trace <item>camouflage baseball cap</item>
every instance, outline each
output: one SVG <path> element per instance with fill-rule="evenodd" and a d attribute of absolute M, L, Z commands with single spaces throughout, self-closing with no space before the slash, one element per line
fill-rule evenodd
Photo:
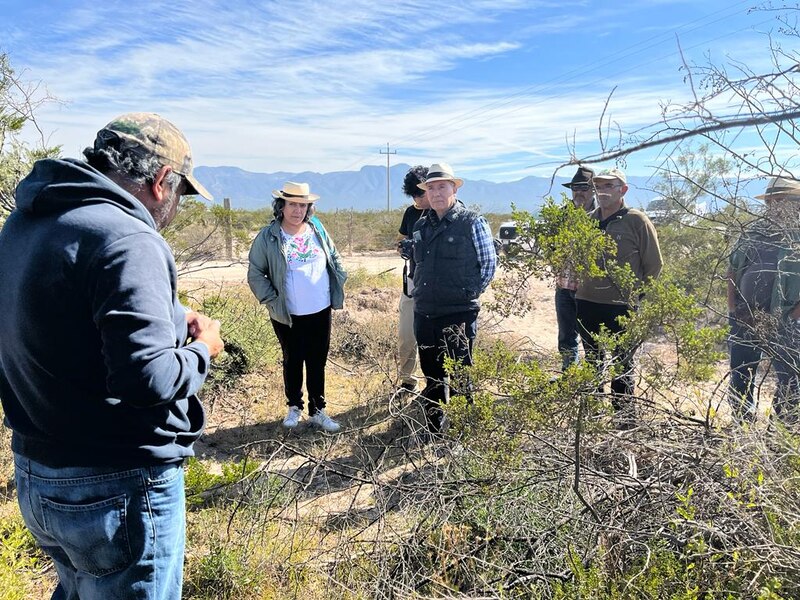
<path fill-rule="evenodd" d="M 213 200 L 213 196 L 192 176 L 193 166 L 190 146 L 185 137 L 176 126 L 156 113 L 127 113 L 116 118 L 98 132 L 94 148 L 101 148 L 113 143 L 118 144 L 120 149 L 139 148 L 158 157 L 165 166 L 170 166 L 175 172 L 184 177 L 188 184 L 187 193 L 200 195 L 209 200 Z"/>

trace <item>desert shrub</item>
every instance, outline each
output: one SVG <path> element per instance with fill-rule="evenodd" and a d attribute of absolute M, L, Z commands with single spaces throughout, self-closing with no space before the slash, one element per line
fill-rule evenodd
<path fill-rule="evenodd" d="M 348 278 L 346 284 L 346 291 L 348 296 L 354 293 L 365 289 L 377 291 L 393 290 L 400 290 L 402 283 L 400 267 L 396 268 L 392 268 L 379 273 L 372 273 L 362 267 L 360 267 L 348 272 Z M 395 291 L 394 297 L 400 293 Z"/>
<path fill-rule="evenodd" d="M 192 196 L 181 198 L 179 209 L 173 222 L 161 232 L 172 248 L 179 270 L 188 264 L 215 260 L 234 259 L 249 248 L 254 219 L 254 215 L 242 210 L 227 209 L 217 204 L 209 204 Z M 227 255 L 230 249 L 231 255 Z"/>
<path fill-rule="evenodd" d="M 394 248 L 397 236 L 397 231 L 401 222 L 404 208 L 391 211 L 377 211 L 373 210 L 357 212 L 352 210 L 338 210 L 331 212 L 321 212 L 317 214 L 340 252 L 359 252 L 379 250 L 386 250 Z"/>
<path fill-rule="evenodd" d="M 208 396 L 212 396 L 236 385 L 243 375 L 257 370 L 267 364 L 276 362 L 280 355 L 280 349 L 272 327 L 267 309 L 259 304 L 248 290 L 241 288 L 235 288 L 208 295 L 204 297 L 198 310 L 210 317 L 221 321 L 225 350 L 215 361 L 203 391 Z"/>
<path fill-rule="evenodd" d="M 258 468 L 258 464 L 256 461 L 244 459 L 240 461 L 225 462 L 220 466 L 221 473 L 212 473 L 207 463 L 195 458 L 189 458 L 185 465 L 185 487 L 187 504 L 191 506 L 197 506 L 206 502 L 211 498 L 225 493 L 226 489 L 239 484 L 249 479 L 258 479 L 254 475 Z"/>
<path fill-rule="evenodd" d="M 298 525 L 283 527 L 280 519 L 271 520 L 275 513 L 259 504 L 233 502 L 232 507 L 222 505 L 192 513 L 193 520 L 188 529 L 188 544 L 195 549 L 187 554 L 184 588 L 184 597 L 194 600 L 249 600 L 286 597 L 309 598 L 326 597 L 323 578 L 315 573 L 309 559 L 318 548 L 320 541 L 316 534 Z"/>
<path fill-rule="evenodd" d="M 185 584 L 185 592 L 188 598 L 194 599 L 223 600 L 244 600 L 261 598 L 266 581 L 266 575 L 258 566 L 251 563 L 245 549 L 236 543 L 214 543 L 207 551 L 190 563 Z"/>
<path fill-rule="evenodd" d="M 397 319 L 396 312 L 390 313 L 388 319 L 385 311 L 373 311 L 367 314 L 347 310 L 345 311 L 334 311 L 331 339 L 331 356 L 336 359 L 343 359 L 359 373 L 368 374 L 381 373 L 385 374 L 387 381 L 394 377 L 397 363 Z"/>
<path fill-rule="evenodd" d="M 27 529 L 21 516 L 17 510 L 0 512 L 0 598 L 7 600 L 23 600 L 31 597 L 37 579 L 41 577 L 41 570 L 42 564 L 45 560 L 41 550 L 37 547 L 33 537 Z"/>

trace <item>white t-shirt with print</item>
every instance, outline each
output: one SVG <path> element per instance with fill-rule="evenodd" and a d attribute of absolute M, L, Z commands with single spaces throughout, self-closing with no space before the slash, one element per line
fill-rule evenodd
<path fill-rule="evenodd" d="M 281 228 L 281 233 L 284 249 L 288 264 L 285 283 L 286 303 L 290 314 L 297 315 L 305 315 L 317 313 L 330 306 L 330 281 L 328 272 L 326 256 L 311 226 L 306 226 L 304 231 L 296 235 L 289 235 Z"/>

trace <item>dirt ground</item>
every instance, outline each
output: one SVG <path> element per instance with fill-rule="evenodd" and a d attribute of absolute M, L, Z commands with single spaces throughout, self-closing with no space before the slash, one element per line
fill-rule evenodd
<path fill-rule="evenodd" d="M 533 308 L 527 313 L 503 318 L 487 310 L 482 311 L 479 333 L 481 329 L 498 334 L 504 334 L 522 342 L 527 342 L 539 349 L 547 351 L 556 349 L 557 329 L 554 304 L 554 287 L 550 281 L 534 281 L 527 294 Z M 209 286 L 233 286 L 246 285 L 247 263 L 245 259 L 238 261 L 215 261 L 194 265 L 180 277 L 182 287 Z M 347 271 L 352 272 L 358 269 L 363 269 L 372 274 L 389 272 L 401 277 L 402 269 L 402 261 L 394 251 L 343 254 L 342 258 Z M 480 298 L 485 306 L 489 305 L 495 300 L 491 288 Z M 345 308 L 348 308 L 346 288 Z"/>
<path fill-rule="evenodd" d="M 386 481 L 399 481 L 419 467 L 420 449 L 414 449 L 414 431 L 422 430 L 422 411 L 412 400 L 401 401 L 391 394 L 394 363 L 385 355 L 366 367 L 340 358 L 330 359 L 326 371 L 328 412 L 342 424 L 342 433 L 330 436 L 303 425 L 292 431 L 281 427 L 285 409 L 279 361 L 257 373 L 249 373 L 231 392 L 206 401 L 208 421 L 205 433 L 195 446 L 199 458 L 214 472 L 219 472 L 222 464 L 245 456 L 257 460 L 266 471 L 304 486 L 293 513 L 280 516 L 294 520 L 309 518 L 320 523 L 349 516 L 356 510 L 368 514 L 375 506 Z M 548 368 L 557 369 L 556 345 L 557 333 L 552 284 L 547 281 L 533 281 L 527 293 L 532 308 L 528 313 L 502 318 L 487 308 L 494 298 L 491 289 L 484 295 L 478 336 L 501 335 L 505 341 L 518 341 L 520 349 L 545 353 L 552 358 Z M 359 268 L 374 274 L 389 272 L 398 275 L 394 290 L 362 288 L 346 291 L 345 312 L 376 329 L 374 337 L 391 336 L 398 303 L 402 260 L 393 252 L 342 255 L 347 270 L 354 274 Z M 246 286 L 247 265 L 245 261 L 206 263 L 183 273 L 180 284 L 184 289 L 239 287 Z M 665 390 L 659 399 L 697 417 L 703 416 L 702 398 L 719 398 L 712 381 L 702 394 L 683 390 Z M 642 351 L 674 362 L 674 350 L 663 343 L 648 343 Z M 373 481 L 368 484 L 342 476 L 345 471 L 369 473 Z M 423 456 L 434 463 L 440 459 L 429 453 Z M 363 301 L 372 293 L 374 304 Z M 375 363 L 385 366 L 384 370 L 374 368 Z"/>

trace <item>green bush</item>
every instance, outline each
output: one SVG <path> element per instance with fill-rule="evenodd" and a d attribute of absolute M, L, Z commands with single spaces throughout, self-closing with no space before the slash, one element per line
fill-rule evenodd
<path fill-rule="evenodd" d="M 27 529 L 21 516 L 17 511 L 10 516 L 0 519 L 0 597 L 4 600 L 22 600 L 30 598 L 34 580 L 39 577 L 44 558 L 33 537 Z"/>
<path fill-rule="evenodd" d="M 225 351 L 215 360 L 204 390 L 205 395 L 219 393 L 236 385 L 240 378 L 246 374 L 254 372 L 279 360 L 280 350 L 266 307 L 260 305 L 248 290 L 240 288 L 206 296 L 202 301 L 199 311 L 211 318 L 220 320 L 222 324 L 222 336 L 225 342 Z"/>
<path fill-rule="evenodd" d="M 261 592 L 266 580 L 265 572 L 257 566 L 252 564 L 245 549 L 235 543 L 216 543 L 198 559 L 190 562 L 184 588 L 188 598 L 215 600 L 243 600 L 261 598 Z"/>

